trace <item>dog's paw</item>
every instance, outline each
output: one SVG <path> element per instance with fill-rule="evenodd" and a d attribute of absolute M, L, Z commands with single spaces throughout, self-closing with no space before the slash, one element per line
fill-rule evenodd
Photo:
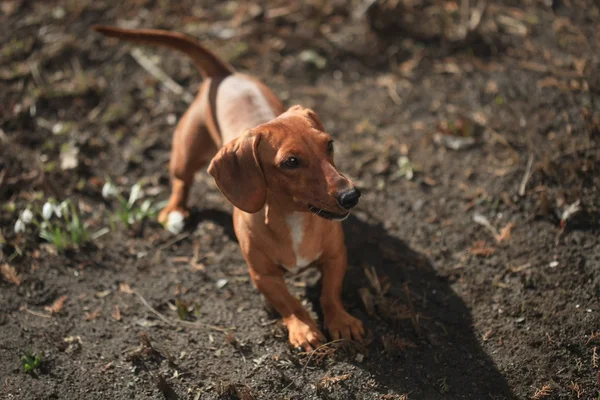
<path fill-rule="evenodd" d="M 329 332 L 333 340 L 343 339 L 360 341 L 365 333 L 362 322 L 348 313 L 344 310 L 339 310 L 334 314 L 325 320 L 325 326 Z"/>
<path fill-rule="evenodd" d="M 286 321 L 286 325 L 289 333 L 289 343 L 295 348 L 301 348 L 307 351 L 312 351 L 326 341 L 325 336 L 320 331 L 312 320 L 306 322 L 295 317 L 293 317 Z"/>
<path fill-rule="evenodd" d="M 181 208 L 171 208 L 167 206 L 160 213 L 158 217 L 158 221 L 169 231 L 176 234 L 181 232 L 185 225 L 185 220 L 189 215 L 188 210 Z"/>

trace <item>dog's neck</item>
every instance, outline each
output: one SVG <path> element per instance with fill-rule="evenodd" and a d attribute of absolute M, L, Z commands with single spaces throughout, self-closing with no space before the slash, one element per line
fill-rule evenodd
<path fill-rule="evenodd" d="M 287 196 L 278 195 L 268 190 L 267 199 L 263 210 L 264 214 L 264 224 L 271 229 L 277 231 L 279 227 L 284 226 L 288 218 L 296 213 L 300 213 L 305 216 L 313 216 L 308 210 L 301 210 L 296 204 L 290 203 L 289 197 Z"/>

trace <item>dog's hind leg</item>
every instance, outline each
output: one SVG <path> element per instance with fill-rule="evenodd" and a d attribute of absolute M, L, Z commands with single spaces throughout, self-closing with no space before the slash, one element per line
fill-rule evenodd
<path fill-rule="evenodd" d="M 216 153 L 218 149 L 207 125 L 208 97 L 206 91 L 209 86 L 209 82 L 205 81 L 200 89 L 200 93 L 179 121 L 173 136 L 170 163 L 170 172 L 172 188 L 170 198 L 167 205 L 159 214 L 159 222 L 164 223 L 168 220 L 169 213 L 177 211 L 188 217 L 187 204 L 189 193 L 194 180 L 195 172 L 207 165 Z"/>

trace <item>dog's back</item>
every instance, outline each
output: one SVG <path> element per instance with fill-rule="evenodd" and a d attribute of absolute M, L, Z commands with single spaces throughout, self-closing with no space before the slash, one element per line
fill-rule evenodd
<path fill-rule="evenodd" d="M 212 132 L 215 138 L 220 136 L 222 145 L 227 143 L 246 130 L 257 126 L 273 119 L 284 111 L 283 105 L 270 89 L 256 79 L 244 74 L 237 73 L 231 65 L 224 61 L 194 38 L 181 33 L 154 29 L 125 29 L 100 25 L 96 25 L 93 29 L 107 36 L 142 44 L 161 46 L 179 51 L 190 57 L 206 82 L 203 86 L 206 90 L 200 92 L 198 96 L 203 98 L 198 102 L 206 106 L 205 113 L 209 114 L 208 119 L 214 120 L 214 124 L 209 124 L 216 132 Z"/>

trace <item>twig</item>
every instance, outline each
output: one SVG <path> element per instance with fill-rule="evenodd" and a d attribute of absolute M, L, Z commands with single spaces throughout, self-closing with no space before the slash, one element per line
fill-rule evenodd
<path fill-rule="evenodd" d="M 158 250 L 161 251 L 165 250 L 173 245 L 178 242 L 190 236 L 190 233 L 183 233 L 181 234 L 180 234 L 171 240 L 160 246 Z"/>
<path fill-rule="evenodd" d="M 5 168 L 4 170 L 0 171 L 0 191 L 2 187 L 3 186 L 5 177 L 7 173 L 6 169 Z"/>
<path fill-rule="evenodd" d="M 237 329 L 234 327 L 221 327 L 213 325 L 201 323 L 200 322 L 182 321 L 177 321 L 178 324 L 190 327 L 197 328 L 206 328 L 221 332 L 228 332 Z"/>
<path fill-rule="evenodd" d="M 473 32 L 477 30 L 481 24 L 488 5 L 486 0 L 481 0 L 477 5 L 473 11 L 470 17 L 469 24 L 469 32 Z"/>
<path fill-rule="evenodd" d="M 410 290 L 407 283 L 406 282 L 403 286 L 403 290 L 407 299 L 411 317 L 411 321 L 413 325 L 413 327 L 418 336 L 422 336 L 420 327 L 419 322 L 419 316 L 415 311 L 413 302 L 410 294 Z"/>
<path fill-rule="evenodd" d="M 49 319 L 51 318 L 51 315 L 46 314 L 34 311 L 29 309 L 25 306 L 24 306 L 19 309 L 22 311 L 24 311 L 35 316 L 44 318 Z"/>
<path fill-rule="evenodd" d="M 132 291 L 140 300 L 144 306 L 145 306 L 154 314 L 160 319 L 167 324 L 171 326 L 175 326 L 182 325 L 191 327 L 202 328 L 206 328 L 222 332 L 226 332 L 236 329 L 234 328 L 228 328 L 220 327 L 208 324 L 204 324 L 199 322 L 181 321 L 175 321 L 171 320 L 159 312 L 149 304 L 145 298 L 140 294 L 136 291 Z"/>
<path fill-rule="evenodd" d="M 525 175 L 524 175 L 519 188 L 519 192 L 518 193 L 521 197 L 525 195 L 526 186 L 531 176 L 531 172 L 533 164 L 533 160 L 534 158 L 533 153 L 530 153 L 526 169 Z"/>
<path fill-rule="evenodd" d="M 499 237 L 500 233 L 495 229 L 488 219 L 488 218 L 481 214 L 477 213 L 476 212 L 473 216 L 473 221 L 478 224 L 481 225 L 487 229 L 495 238 Z"/>
<path fill-rule="evenodd" d="M 462 0 L 461 3 L 460 17 L 461 23 L 462 26 L 466 26 L 469 19 L 469 13 L 470 15 L 469 8 L 469 0 Z"/>
<path fill-rule="evenodd" d="M 145 298 L 136 291 L 133 291 L 134 294 L 136 294 L 142 303 L 153 313 L 160 319 L 164 322 L 171 326 L 175 326 L 176 324 L 171 321 L 166 317 L 155 309 L 149 304 Z"/>
<path fill-rule="evenodd" d="M 285 390 L 295 383 L 299 376 L 303 375 L 305 371 L 311 360 L 316 353 L 318 351 L 322 349 L 323 348 L 327 347 L 336 343 L 343 342 L 347 341 L 347 339 L 339 339 L 332 341 L 319 346 L 312 351 L 307 361 L 303 367 L 301 371 L 287 386 L 282 389 Z"/>
<path fill-rule="evenodd" d="M 181 96 L 186 103 L 190 104 L 194 100 L 194 96 L 188 92 L 171 78 L 148 58 L 139 48 L 133 48 L 130 53 L 135 60 L 141 66 L 152 76 L 163 83 L 167 89 Z"/>

